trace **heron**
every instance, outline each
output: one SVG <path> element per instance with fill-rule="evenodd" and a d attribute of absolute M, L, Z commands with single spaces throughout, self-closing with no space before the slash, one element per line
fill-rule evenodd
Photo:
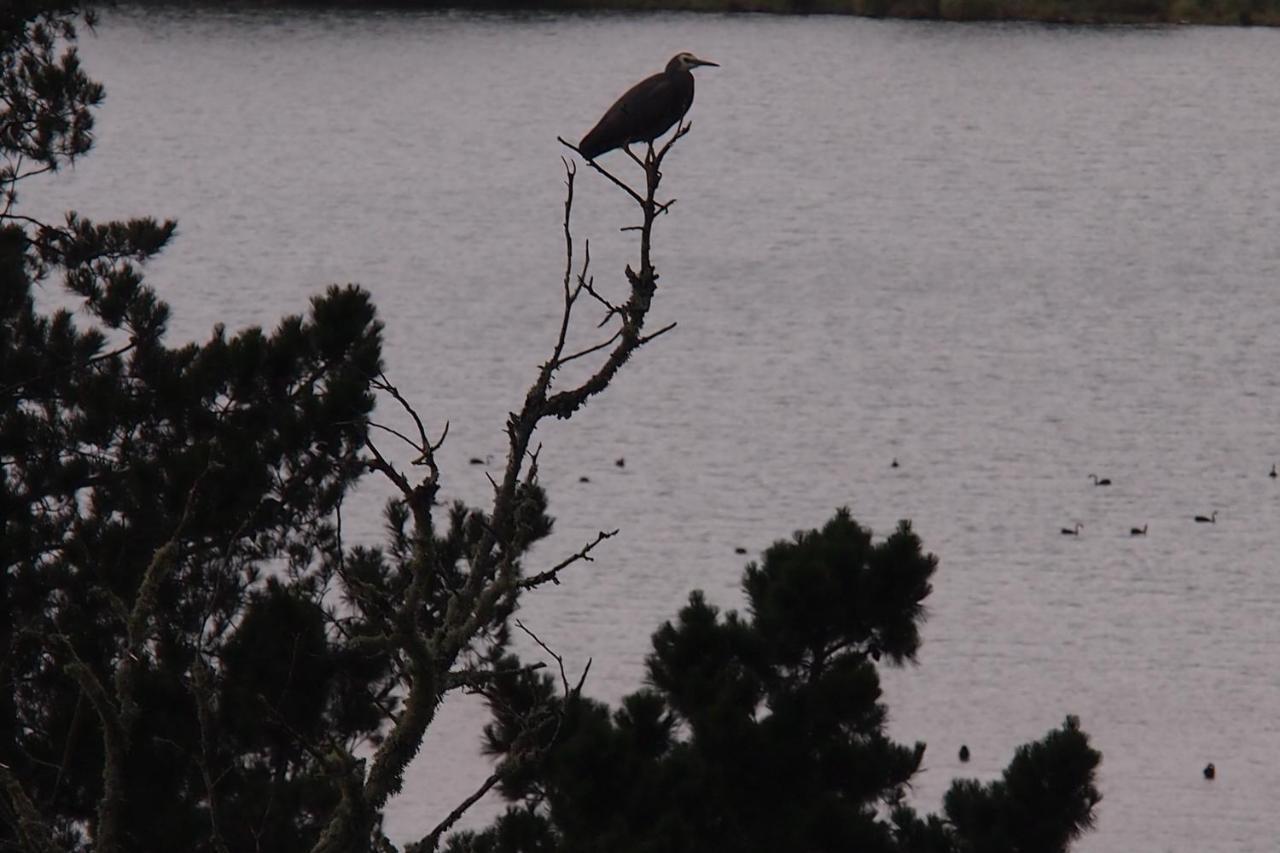
<path fill-rule="evenodd" d="M 591 131 L 584 136 L 579 145 L 579 152 L 588 160 L 593 160 L 606 152 L 638 142 L 651 143 L 680 121 L 691 106 L 694 95 L 694 79 L 690 69 L 700 66 L 719 67 L 717 63 L 700 59 L 688 52 L 680 52 L 669 61 L 664 71 L 649 77 L 634 85 L 613 104 Z"/>

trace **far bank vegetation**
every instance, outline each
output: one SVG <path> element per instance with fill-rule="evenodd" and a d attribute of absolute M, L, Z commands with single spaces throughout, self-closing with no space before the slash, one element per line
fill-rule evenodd
<path fill-rule="evenodd" d="M 1050 23 L 1094 25 L 1113 24 L 1280 25 L 1280 0 L 534 0 L 326 0 L 231 0 L 242 7 L 272 7 L 286 5 L 338 8 L 471 9 L 475 10 L 676 11 L 793 14 L 836 14 L 868 17 L 960 21 L 1028 21 Z M 223 2 L 204 0 L 140 0 L 153 5 L 224 6 Z"/>
<path fill-rule="evenodd" d="M 626 9 L 719 11 L 818 14 L 851 14 L 857 16 L 964 21 L 1007 20 L 1093 24 L 1177 23 L 1280 26 L 1280 0 L 602 0 L 560 0 L 550 5 L 571 8 L 621 8 Z"/>

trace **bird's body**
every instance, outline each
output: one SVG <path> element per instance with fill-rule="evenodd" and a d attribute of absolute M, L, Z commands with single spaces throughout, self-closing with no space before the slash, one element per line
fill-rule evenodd
<path fill-rule="evenodd" d="M 1216 523 L 1216 510 L 1209 516 L 1198 515 L 1194 517 L 1195 522 L 1202 523 Z"/>
<path fill-rule="evenodd" d="M 690 69 L 699 66 L 717 66 L 714 62 L 701 60 L 689 53 L 679 53 L 669 61 L 664 71 L 647 78 L 633 86 L 612 105 L 592 130 L 582 137 L 578 151 L 590 161 L 608 151 L 637 142 L 651 143 L 681 120 L 692 104 L 694 96 L 694 79 Z"/>
<path fill-rule="evenodd" d="M 1205 779 L 1212 780 L 1216 777 L 1216 769 L 1213 763 L 1208 763 L 1202 772 Z"/>
<path fill-rule="evenodd" d="M 1273 463 L 1268 476 L 1274 479 L 1278 477 L 1277 470 L 1277 466 Z"/>
<path fill-rule="evenodd" d="M 1144 524 L 1141 528 L 1133 527 L 1130 531 L 1130 536 L 1145 536 L 1147 532 L 1147 524 Z"/>
<path fill-rule="evenodd" d="M 1078 536 L 1083 527 L 1082 523 L 1077 522 L 1073 528 L 1061 528 L 1061 533 L 1064 535 Z"/>
<path fill-rule="evenodd" d="M 1095 486 L 1110 486 L 1112 481 L 1108 478 L 1100 478 L 1095 474 L 1089 474 Z"/>

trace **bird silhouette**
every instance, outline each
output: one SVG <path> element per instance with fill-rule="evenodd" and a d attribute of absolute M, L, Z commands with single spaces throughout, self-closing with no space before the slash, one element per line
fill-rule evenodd
<path fill-rule="evenodd" d="M 671 59 L 664 70 L 635 84 L 614 103 L 595 126 L 582 139 L 578 147 L 583 157 L 592 160 L 611 150 L 638 142 L 651 143 L 682 119 L 691 106 L 694 96 L 694 79 L 690 69 L 700 66 L 719 67 L 717 63 L 699 59 L 691 53 L 681 52 Z"/>
<path fill-rule="evenodd" d="M 1213 763 L 1208 763 L 1202 772 L 1205 779 L 1212 780 L 1216 777 L 1216 770 Z"/>
<path fill-rule="evenodd" d="M 1100 478 L 1095 474 L 1089 474 L 1095 486 L 1108 486 L 1112 484 L 1112 481 L 1108 478 Z"/>
<path fill-rule="evenodd" d="M 1079 534 L 1080 530 L 1084 527 L 1082 523 L 1077 522 L 1074 528 L 1061 528 L 1061 533 L 1064 535 L 1070 535 L 1074 536 Z"/>
<path fill-rule="evenodd" d="M 1147 532 L 1147 524 L 1143 523 L 1145 524 L 1140 528 L 1135 527 L 1131 528 L 1130 533 L 1131 536 L 1145 536 Z"/>
<path fill-rule="evenodd" d="M 1197 515 L 1194 517 L 1194 521 L 1200 523 L 1216 523 L 1216 510 L 1211 513 L 1210 516 Z"/>
<path fill-rule="evenodd" d="M 1277 468 L 1274 462 L 1269 472 L 1269 477 L 1273 478 L 1277 478 L 1278 474 L 1277 473 Z"/>
<path fill-rule="evenodd" d="M 970 751 L 967 745 L 962 745 L 959 751 L 958 755 L 960 762 L 968 762 L 970 758 Z"/>

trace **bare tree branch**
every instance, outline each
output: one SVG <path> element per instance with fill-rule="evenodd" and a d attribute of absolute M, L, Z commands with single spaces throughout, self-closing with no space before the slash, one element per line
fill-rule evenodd
<path fill-rule="evenodd" d="M 373 421 L 366 421 L 369 427 L 383 431 L 392 435 L 398 438 L 415 450 L 421 453 L 423 450 L 423 446 L 408 437 L 398 430 Z"/>
<path fill-rule="evenodd" d="M 587 162 L 642 207 L 639 269 L 625 268 L 630 294 L 623 304 L 615 304 L 597 292 L 589 275 L 590 251 L 585 247 L 580 270 L 576 270 L 571 221 L 576 166 L 564 160 L 566 187 L 564 215 L 565 263 L 561 284 L 562 312 L 548 358 L 540 364 L 519 408 L 510 414 L 506 426 L 508 444 L 506 465 L 499 476 L 490 478 L 493 488 L 491 511 L 473 516 L 482 526 L 465 555 L 466 582 L 449 589 L 442 618 L 427 615 L 425 602 L 439 570 L 430 517 L 440 485 L 434 454 L 441 442 L 430 442 L 411 406 L 383 376 L 377 386 L 409 411 L 418 427 L 419 440 L 393 433 L 424 451 L 416 463 L 428 465 L 429 474 L 416 486 L 368 441 L 367 467 L 388 477 L 409 505 L 414 517 L 414 549 L 408 564 L 411 580 L 383 635 L 366 638 L 373 644 L 385 643 L 397 664 L 404 708 L 368 762 L 367 773 L 353 765 L 333 774 L 341 789 L 341 799 L 312 853 L 333 853 L 376 842 L 376 816 L 389 797 L 401 790 L 405 768 L 416 754 L 446 692 L 461 685 L 481 691 L 496 674 L 455 669 L 456 664 L 496 624 L 513 614 L 521 592 L 557 581 L 560 572 L 577 562 L 591 559 L 595 548 L 618 531 L 601 532 L 596 539 L 548 570 L 522 580 L 518 562 L 524 551 L 519 526 L 525 490 L 537 482 L 538 452 L 533 445 L 534 431 L 550 417 L 567 419 L 591 397 L 603 391 L 636 349 L 672 328 L 673 324 L 646 336 L 644 327 L 658 278 L 649 256 L 654 219 L 670 206 L 655 201 L 664 156 L 688 128 L 682 125 L 671 140 L 656 152 L 651 144 L 642 162 L 647 182 L 643 196 L 593 161 Z M 547 718 L 525 727 L 530 738 L 428 835 L 408 850 L 432 851 L 463 813 L 504 777 L 544 755 L 559 734 L 568 705 L 576 699 L 588 672 L 574 686 L 569 683 L 562 658 L 542 645 L 558 663 L 565 695 L 551 739 L 547 742 Z M 618 316 L 621 328 L 604 342 L 566 355 L 573 312 L 584 292 L 608 311 L 604 323 Z M 552 383 L 561 365 L 597 354 L 601 357 L 592 374 L 577 386 L 552 393 Z"/>
<path fill-rule="evenodd" d="M 600 531 L 594 540 L 575 553 L 549 569 L 536 575 L 523 579 L 520 583 L 521 589 L 532 589 L 548 582 L 558 585 L 559 581 L 558 575 L 562 570 L 579 561 L 594 561 L 591 552 L 602 542 L 618 534 L 619 530 L 615 529 L 611 531 Z"/>
<path fill-rule="evenodd" d="M 612 345 L 622 334 L 622 330 L 620 329 L 608 339 L 600 343 L 559 359 L 558 364 L 562 366 L 567 363 L 605 349 Z"/>
<path fill-rule="evenodd" d="M 365 446 L 373 455 L 374 459 L 365 461 L 366 466 L 371 470 L 381 472 L 399 488 L 406 500 L 411 500 L 415 489 L 404 476 L 393 466 L 388 462 L 371 440 L 366 439 Z"/>
<path fill-rule="evenodd" d="M 406 846 L 405 853 L 433 853 L 437 850 L 443 834 L 453 827 L 469 809 L 499 783 L 545 758 L 560 737 L 569 705 L 578 699 L 591 664 L 589 660 L 577 685 L 571 687 L 567 678 L 563 657 L 554 651 L 520 620 L 516 620 L 516 625 L 530 637 L 558 663 L 564 695 L 555 718 L 555 726 L 550 735 L 541 744 L 535 740 L 546 719 L 545 713 L 537 709 L 530 713 L 521 731 L 513 743 L 508 755 L 491 775 L 444 818 L 427 836 L 415 843 Z"/>
<path fill-rule="evenodd" d="M 469 795 L 444 818 L 428 835 L 418 842 L 406 846 L 405 853 L 434 853 L 438 848 L 441 837 L 461 819 L 465 812 L 481 799 L 497 784 L 511 774 L 505 762 L 490 775 L 473 793 Z"/>
<path fill-rule="evenodd" d="M 627 184 L 602 167 L 593 159 L 586 158 L 582 153 L 579 148 L 561 137 L 557 137 L 558 141 L 571 150 L 583 157 L 584 161 L 590 166 L 626 192 L 638 203 L 643 204 L 645 199 Z M 636 156 L 627 149 L 628 153 L 636 160 Z"/>

